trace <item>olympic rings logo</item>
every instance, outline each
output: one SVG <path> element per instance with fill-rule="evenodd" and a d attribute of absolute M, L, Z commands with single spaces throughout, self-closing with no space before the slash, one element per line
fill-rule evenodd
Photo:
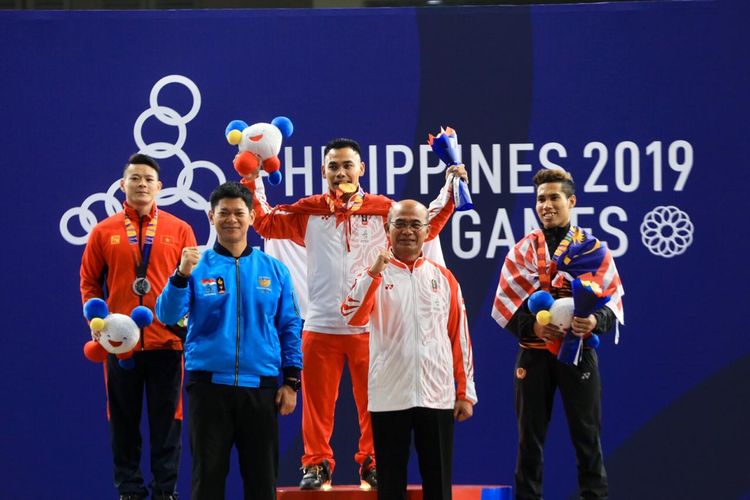
<path fill-rule="evenodd" d="M 169 75 L 157 81 L 151 90 L 149 98 L 149 108 L 142 112 L 136 120 L 133 129 L 134 139 L 139 151 L 156 159 L 163 159 L 175 156 L 182 162 L 183 168 L 180 172 L 175 186 L 163 188 L 158 196 L 158 206 L 166 206 L 181 202 L 193 209 L 207 213 L 210 207 L 209 201 L 191 189 L 194 170 L 201 168 L 211 171 L 217 178 L 217 185 L 227 181 L 223 172 L 215 163 L 204 160 L 192 161 L 182 149 L 187 139 L 187 124 L 197 116 L 201 105 L 201 94 L 195 83 L 187 77 L 180 75 Z M 122 204 L 115 196 L 119 189 L 120 179 L 116 179 L 105 192 L 95 193 L 86 198 L 80 206 L 69 209 L 61 217 L 59 227 L 62 236 L 69 244 L 82 245 L 86 244 L 89 234 L 99 221 L 91 208 L 94 203 L 102 202 L 108 217 L 122 210 Z M 188 112 L 184 115 L 169 107 L 160 105 L 158 99 L 160 91 L 168 84 L 177 84 L 185 86 L 191 92 L 193 103 Z M 166 125 L 177 127 L 178 136 L 174 144 L 163 142 L 153 142 L 148 144 L 143 140 L 142 127 L 151 116 Z M 76 236 L 69 230 L 69 223 L 75 216 L 85 234 Z M 205 247 L 211 247 L 216 239 L 215 228 L 210 225 L 210 235 Z"/>
<path fill-rule="evenodd" d="M 674 206 L 658 206 L 645 215 L 640 228 L 643 245 L 653 254 L 667 259 L 684 253 L 693 241 L 694 226 L 687 213 Z"/>

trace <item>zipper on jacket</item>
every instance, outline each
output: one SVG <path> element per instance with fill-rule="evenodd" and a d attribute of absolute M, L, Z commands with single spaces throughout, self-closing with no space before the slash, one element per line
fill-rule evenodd
<path fill-rule="evenodd" d="M 237 309 L 237 323 L 236 346 L 235 378 L 234 385 L 239 386 L 239 372 L 240 350 L 241 312 L 241 307 L 240 300 L 241 296 L 240 289 L 240 275 L 239 258 L 235 258 L 236 278 L 236 287 Z"/>
<path fill-rule="evenodd" d="M 415 367 L 416 381 L 416 403 L 418 407 L 421 402 L 420 379 L 420 374 L 421 370 L 420 365 L 420 342 L 421 344 L 418 311 L 418 295 L 415 286 L 414 272 L 416 271 L 416 262 L 411 272 L 407 267 L 407 272 L 409 272 L 413 303 L 414 323 L 416 330 L 416 335 L 415 339 L 416 343 L 415 355 L 416 359 Z"/>
<path fill-rule="evenodd" d="M 138 242 L 138 246 L 142 259 L 142 226 L 145 216 L 139 216 L 139 225 Z M 145 327 L 141 329 L 141 336 L 140 340 L 141 346 L 141 350 L 144 351 L 145 349 Z M 139 294 L 139 305 L 143 306 L 143 296 Z"/>
<path fill-rule="evenodd" d="M 342 279 L 340 283 L 339 301 L 348 296 L 349 291 L 347 287 L 348 281 L 347 256 L 347 247 L 348 243 L 345 241 L 341 248 L 342 252 L 341 261 L 342 275 L 341 273 Z M 344 236 L 346 241 L 346 228 L 344 228 Z"/>

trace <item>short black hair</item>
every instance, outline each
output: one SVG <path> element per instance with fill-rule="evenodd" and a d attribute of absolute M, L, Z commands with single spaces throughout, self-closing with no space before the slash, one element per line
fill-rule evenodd
<path fill-rule="evenodd" d="M 225 182 L 214 189 L 210 196 L 210 202 L 211 210 L 215 209 L 221 199 L 230 198 L 242 198 L 250 211 L 252 212 L 253 208 L 253 195 L 245 186 L 238 182 Z"/>
<path fill-rule="evenodd" d="M 533 184 L 538 188 L 541 184 L 550 183 L 561 183 L 561 189 L 568 199 L 571 195 L 575 195 L 575 184 L 571 173 L 561 169 L 543 169 L 536 173 L 533 178 Z"/>
<path fill-rule="evenodd" d="M 124 167 L 123 172 L 132 164 L 143 164 L 147 165 L 155 170 L 158 176 L 160 173 L 160 167 L 158 163 L 151 157 L 145 154 L 139 153 L 131 155 Z"/>
<path fill-rule="evenodd" d="M 324 150 L 324 156 L 327 155 L 330 150 L 335 149 L 340 149 L 349 148 L 355 151 L 361 158 L 361 151 L 360 146 L 358 142 L 352 139 L 344 138 L 337 138 L 330 141 L 325 145 Z"/>

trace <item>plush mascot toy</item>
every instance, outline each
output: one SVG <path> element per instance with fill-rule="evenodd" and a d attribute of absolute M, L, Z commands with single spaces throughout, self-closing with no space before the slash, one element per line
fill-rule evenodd
<path fill-rule="evenodd" d="M 238 146 L 239 152 L 233 163 L 234 168 L 241 176 L 245 177 L 251 174 L 256 174 L 260 168 L 269 174 L 269 182 L 273 185 L 279 184 L 282 179 L 278 155 L 281 149 L 282 139 L 290 137 L 293 132 L 292 122 L 286 117 L 280 116 L 273 119 L 271 123 L 258 123 L 248 126 L 244 121 L 238 120 L 231 121 L 226 128 L 225 133 L 226 139 L 230 144 Z"/>
<path fill-rule="evenodd" d="M 93 362 L 104 362 L 108 353 L 116 354 L 122 368 L 129 368 L 133 364 L 131 359 L 135 347 L 140 337 L 140 330 L 153 323 L 153 314 L 146 306 L 136 306 L 129 316 L 117 313 L 109 313 L 106 302 L 99 298 L 92 298 L 85 303 L 83 309 L 85 318 L 89 321 L 92 336 L 92 340 L 86 343 L 83 350 L 86 358 Z"/>
<path fill-rule="evenodd" d="M 585 317 L 602 308 L 609 300 L 609 296 L 603 296 L 601 290 L 596 283 L 581 280 L 577 278 L 570 284 L 573 296 L 555 300 L 548 292 L 541 290 L 531 295 L 527 304 L 531 313 L 536 315 L 537 322 L 543 325 L 553 324 L 567 333 L 562 340 L 547 343 L 547 350 L 558 356 L 559 360 L 569 364 L 577 365 L 580 357 L 582 347 L 598 348 L 600 342 L 599 335 L 593 334 L 584 340 L 574 335 L 570 329 L 573 316 Z"/>

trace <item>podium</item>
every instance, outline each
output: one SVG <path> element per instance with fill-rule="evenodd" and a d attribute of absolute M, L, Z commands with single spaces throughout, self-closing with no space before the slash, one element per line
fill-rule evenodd
<path fill-rule="evenodd" d="M 377 500 L 377 494 L 375 490 L 365 491 L 356 486 L 341 485 L 343 486 L 333 486 L 330 490 L 321 491 L 300 490 L 297 486 L 277 487 L 277 500 Z M 452 500 L 512 500 L 512 487 L 505 485 L 454 485 L 452 489 Z M 407 500 L 423 500 L 421 485 L 409 485 L 407 491 Z"/>

